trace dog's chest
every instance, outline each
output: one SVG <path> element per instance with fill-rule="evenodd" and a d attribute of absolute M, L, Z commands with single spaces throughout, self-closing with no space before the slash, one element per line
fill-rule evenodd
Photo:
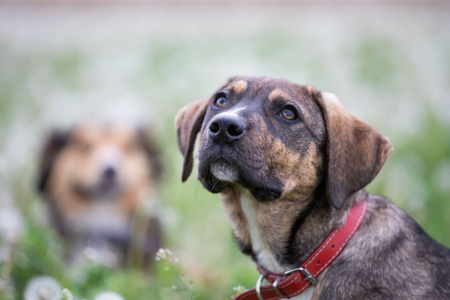
<path fill-rule="evenodd" d="M 241 193 L 240 201 L 241 207 L 247 221 L 247 228 L 250 238 L 253 252 L 256 253 L 258 264 L 268 270 L 275 273 L 281 273 L 287 270 L 285 266 L 284 268 L 276 259 L 273 253 L 269 249 L 258 225 L 259 224 L 258 220 L 257 207 L 258 203 L 246 192 Z M 290 299 L 297 300 L 311 300 L 314 291 L 314 287 L 312 286 L 299 295 Z"/>
<path fill-rule="evenodd" d="M 255 254 L 256 254 L 258 263 L 263 267 L 278 274 L 286 270 L 279 264 L 274 255 L 270 250 L 265 241 L 264 236 L 261 235 L 261 231 L 258 224 L 259 224 L 257 212 L 257 208 L 258 204 L 251 196 L 247 191 L 243 191 L 240 198 L 240 203 L 245 217 L 247 221 L 247 229 L 250 237 L 252 249 Z"/>
<path fill-rule="evenodd" d="M 76 214 L 71 215 L 67 219 L 68 224 L 74 233 L 83 234 L 102 234 L 114 236 L 124 236 L 128 235 L 129 225 L 129 217 L 115 206 L 110 203 L 96 203 L 90 206 L 90 209 L 84 210 Z"/>

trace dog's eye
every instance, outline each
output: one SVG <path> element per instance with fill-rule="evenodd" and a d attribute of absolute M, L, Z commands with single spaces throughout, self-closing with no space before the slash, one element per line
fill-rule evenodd
<path fill-rule="evenodd" d="M 80 142 L 76 144 L 77 148 L 80 152 L 86 153 L 90 151 L 92 147 L 92 145 L 86 142 Z"/>
<path fill-rule="evenodd" d="M 280 114 L 284 119 L 289 120 L 294 120 L 298 119 L 298 115 L 297 111 L 294 107 L 290 106 L 286 106 L 281 110 Z"/>
<path fill-rule="evenodd" d="M 219 94 L 216 98 L 216 100 L 214 102 L 214 106 L 219 107 L 225 107 L 227 103 L 227 100 L 224 94 Z"/>
<path fill-rule="evenodd" d="M 135 152 L 139 150 L 140 150 L 140 144 L 136 141 L 130 141 L 124 145 L 126 146 L 124 147 L 125 151 L 130 152 Z"/>

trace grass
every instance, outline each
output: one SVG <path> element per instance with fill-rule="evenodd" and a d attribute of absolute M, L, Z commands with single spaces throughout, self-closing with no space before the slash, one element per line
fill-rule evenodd
<path fill-rule="evenodd" d="M 236 286 L 253 287 L 258 276 L 253 263 L 239 252 L 234 242 L 218 196 L 208 193 L 196 179 L 196 173 L 183 185 L 180 180 L 182 159 L 177 147 L 173 125 L 173 118 L 182 105 L 208 95 L 228 77 L 237 74 L 268 75 L 311 84 L 337 93 L 348 108 L 390 136 L 395 150 L 377 179 L 368 187 L 369 191 L 387 196 L 413 216 L 431 236 L 450 247 L 450 237 L 444 229 L 450 227 L 450 187 L 448 180 L 450 173 L 450 123 L 440 109 L 445 103 L 433 89 L 444 90 L 439 84 L 429 85 L 435 77 L 423 60 L 411 55 L 407 48 L 415 49 L 421 41 L 412 39 L 407 46 L 388 31 L 369 36 L 357 28 L 341 36 L 337 44 L 328 44 L 303 30 L 280 30 L 275 23 L 273 29 L 263 25 L 260 30 L 232 35 L 217 36 L 212 33 L 195 36 L 145 36 L 127 43 L 120 43 L 120 38 L 104 43 L 98 42 L 89 47 L 68 43 L 59 47 L 45 46 L 26 51 L 0 41 L 0 191 L 22 212 L 24 223 L 22 234 L 13 239 L 0 232 L 0 299 L 22 299 L 24 290 L 30 279 L 42 275 L 52 276 L 78 299 L 92 299 L 102 291 L 115 291 L 127 299 L 231 299 Z M 46 207 L 34 188 L 40 144 L 47 130 L 56 126 L 68 126 L 82 117 L 99 118 L 116 107 L 127 109 L 122 114 L 153 129 L 161 147 L 166 170 L 159 194 L 164 213 L 164 246 L 174 253 L 156 262 L 154 275 L 145 274 L 137 269 L 110 269 L 88 259 L 75 266 L 68 266 L 63 259 L 63 242 L 46 222 Z M 448 46 L 437 44 L 432 51 L 434 56 L 447 58 L 446 62 L 432 67 L 448 73 Z"/>

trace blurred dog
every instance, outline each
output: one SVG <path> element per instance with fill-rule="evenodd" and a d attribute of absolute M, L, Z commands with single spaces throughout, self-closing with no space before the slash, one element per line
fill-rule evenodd
<path fill-rule="evenodd" d="M 162 170 L 162 165 L 157 148 L 152 138 L 142 130 L 109 124 L 83 124 L 67 132 L 53 132 L 48 138 L 43 147 L 38 185 L 39 189 L 49 201 L 51 213 L 52 223 L 69 244 L 68 259 L 72 262 L 78 259 L 83 251 L 88 249 L 90 254 L 96 254 L 103 264 L 116 266 L 125 264 L 128 259 L 148 267 L 160 245 L 161 235 L 157 212 L 158 208 L 155 192 Z"/>

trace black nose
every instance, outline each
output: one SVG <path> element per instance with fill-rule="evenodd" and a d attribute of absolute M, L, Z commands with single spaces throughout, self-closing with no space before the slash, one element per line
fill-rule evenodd
<path fill-rule="evenodd" d="M 238 116 L 225 114 L 214 117 L 209 126 L 209 135 L 211 139 L 215 142 L 223 144 L 229 143 L 235 140 L 241 139 L 245 134 L 245 129 L 246 127 L 244 123 Z"/>
<path fill-rule="evenodd" d="M 102 176 L 105 180 L 111 180 L 115 179 L 116 175 L 117 175 L 117 171 L 115 167 L 113 166 L 107 166 L 103 169 Z"/>

